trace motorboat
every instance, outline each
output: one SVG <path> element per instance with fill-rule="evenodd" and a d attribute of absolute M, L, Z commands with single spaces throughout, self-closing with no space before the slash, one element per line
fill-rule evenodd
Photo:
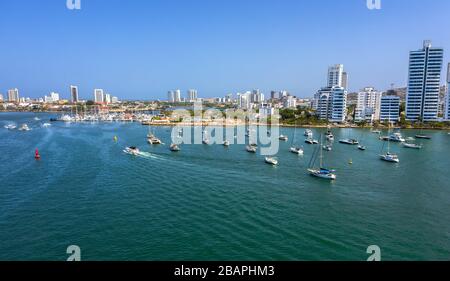
<path fill-rule="evenodd" d="M 228 141 L 224 141 L 223 144 L 223 146 L 227 147 L 230 146 L 230 142 Z"/>
<path fill-rule="evenodd" d="M 323 148 L 323 150 L 328 151 L 332 151 L 332 146 L 330 145 L 324 145 Z"/>
<path fill-rule="evenodd" d="M 309 174 L 315 177 L 316 177 L 329 180 L 336 180 L 337 176 L 333 173 L 335 171 L 322 168 L 318 169 L 308 169 Z"/>
<path fill-rule="evenodd" d="M 265 160 L 266 163 L 272 165 L 278 165 L 278 160 L 276 158 L 270 157 L 266 157 Z"/>
<path fill-rule="evenodd" d="M 362 145 L 358 145 L 358 149 L 362 151 L 365 151 L 366 150 L 366 146 Z"/>
<path fill-rule="evenodd" d="M 312 138 L 313 134 L 313 133 L 310 129 L 306 129 L 304 133 L 304 136 Z"/>
<path fill-rule="evenodd" d="M 45 128 L 52 126 L 51 125 L 50 123 L 49 123 L 45 123 L 41 126 Z"/>
<path fill-rule="evenodd" d="M 343 139 L 338 142 L 342 144 L 353 145 L 357 145 L 360 143 L 355 139 Z"/>
<path fill-rule="evenodd" d="M 283 135 L 280 135 L 279 138 L 279 140 L 284 141 L 288 141 L 288 137 Z"/>
<path fill-rule="evenodd" d="M 254 153 L 258 152 L 257 151 L 257 147 L 249 145 L 247 146 L 246 147 L 247 152 Z"/>
<path fill-rule="evenodd" d="M 419 134 L 414 137 L 417 139 L 422 139 L 431 140 L 431 136 Z"/>
<path fill-rule="evenodd" d="M 406 148 L 417 149 L 421 149 L 424 147 L 420 144 L 410 143 L 405 142 L 404 144 L 403 142 L 403 146 Z"/>
<path fill-rule="evenodd" d="M 296 147 L 291 147 L 290 150 L 290 152 L 298 155 L 302 155 L 304 154 L 304 150 L 302 148 Z"/>
<path fill-rule="evenodd" d="M 170 149 L 172 152 L 177 152 L 181 150 L 179 146 L 176 144 L 171 144 Z"/>
<path fill-rule="evenodd" d="M 4 128 L 9 130 L 13 130 L 17 128 L 17 126 L 12 124 L 8 124 L 10 125 L 5 125 Z"/>
<path fill-rule="evenodd" d="M 405 142 L 406 140 L 402 137 L 401 133 L 397 132 L 392 134 L 388 137 L 381 137 L 382 140 L 396 142 Z"/>
<path fill-rule="evenodd" d="M 388 153 L 381 155 L 380 154 L 380 159 L 384 161 L 395 163 L 399 163 L 400 161 L 397 155 L 393 154 L 392 154 L 388 152 Z"/>
<path fill-rule="evenodd" d="M 31 130 L 28 126 L 27 124 L 23 124 L 19 129 L 21 131 L 30 131 Z"/>
<path fill-rule="evenodd" d="M 140 153 L 139 149 L 137 147 L 131 146 L 133 147 L 126 147 L 123 151 L 128 154 L 135 156 L 138 156 Z"/>

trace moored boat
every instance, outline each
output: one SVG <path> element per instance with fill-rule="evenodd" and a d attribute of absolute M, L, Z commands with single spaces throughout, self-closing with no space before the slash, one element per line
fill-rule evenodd
<path fill-rule="evenodd" d="M 276 158 L 270 157 L 266 157 L 265 160 L 266 163 L 272 165 L 276 166 L 277 164 L 278 166 L 278 160 Z"/>

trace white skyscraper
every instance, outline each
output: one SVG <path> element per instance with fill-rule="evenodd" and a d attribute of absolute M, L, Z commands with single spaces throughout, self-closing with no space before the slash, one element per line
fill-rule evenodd
<path fill-rule="evenodd" d="M 250 98 L 251 93 L 247 92 L 243 94 L 238 93 L 237 98 L 238 96 L 238 104 L 239 108 L 244 109 L 250 109 L 250 103 L 251 105 Z"/>
<path fill-rule="evenodd" d="M 296 108 L 297 106 L 297 100 L 296 98 L 292 96 L 289 96 L 284 99 L 284 108 Z"/>
<path fill-rule="evenodd" d="M 380 121 L 383 122 L 392 122 L 390 123 L 398 122 L 400 119 L 400 97 L 396 96 L 382 96 L 381 98 L 380 111 Z"/>
<path fill-rule="evenodd" d="M 447 88 L 446 99 L 444 116 L 445 120 L 450 121 L 450 63 L 448 64 L 447 75 Z"/>
<path fill-rule="evenodd" d="M 192 103 L 193 102 L 197 101 L 198 97 L 198 95 L 197 90 L 191 89 L 189 91 L 188 89 L 187 100 L 187 101 Z"/>
<path fill-rule="evenodd" d="M 343 83 L 344 65 L 342 64 L 336 64 L 338 65 L 331 66 L 329 67 L 328 72 L 328 87 L 331 88 L 335 86 L 342 87 L 343 87 Z M 347 83 L 346 80 L 345 83 Z"/>
<path fill-rule="evenodd" d="M 103 103 L 104 101 L 104 93 L 103 89 L 95 89 L 94 92 L 94 99 L 95 103 Z"/>
<path fill-rule="evenodd" d="M 73 103 L 75 103 L 79 102 L 79 98 L 78 87 L 76 86 L 71 85 L 70 88 L 71 102 Z"/>
<path fill-rule="evenodd" d="M 19 94 L 19 90 L 16 88 L 14 89 L 12 89 L 8 90 L 8 101 L 11 102 L 19 102 L 20 100 Z"/>
<path fill-rule="evenodd" d="M 357 104 L 355 112 L 355 121 L 360 122 L 365 121 L 372 122 L 379 119 L 380 115 L 380 106 L 382 93 L 377 91 L 371 87 L 366 87 L 358 93 L 358 97 Z"/>
<path fill-rule="evenodd" d="M 3 102 L 4 99 L 3 94 L 0 94 L 0 102 Z"/>
<path fill-rule="evenodd" d="M 332 88 L 331 95 L 331 119 L 328 121 L 334 122 L 341 123 L 345 121 L 346 120 L 347 110 L 347 91 L 342 87 L 337 87 L 337 86 Z"/>
<path fill-rule="evenodd" d="M 406 119 L 413 121 L 423 120 L 424 121 L 434 121 L 438 119 L 438 113 L 440 86 L 440 82 L 444 50 L 441 48 L 432 48 L 431 41 L 424 41 L 423 49 L 410 52 L 409 69 L 408 90 L 406 104 Z"/>
<path fill-rule="evenodd" d="M 174 102 L 178 103 L 181 102 L 181 90 L 178 90 L 174 91 Z"/>
<path fill-rule="evenodd" d="M 104 102 L 107 104 L 111 103 L 111 95 L 109 93 L 105 93 L 104 96 Z"/>
<path fill-rule="evenodd" d="M 168 91 L 168 96 L 167 101 L 170 103 L 174 103 L 175 101 L 175 95 L 174 91 Z"/>

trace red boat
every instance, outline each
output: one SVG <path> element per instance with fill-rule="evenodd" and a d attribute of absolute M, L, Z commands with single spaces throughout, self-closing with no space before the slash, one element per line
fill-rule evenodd
<path fill-rule="evenodd" d="M 37 148 L 35 151 L 35 159 L 37 160 L 41 159 L 41 157 Z"/>

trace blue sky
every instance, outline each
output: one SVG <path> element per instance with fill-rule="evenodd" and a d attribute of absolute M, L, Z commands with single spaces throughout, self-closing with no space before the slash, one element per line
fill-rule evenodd
<path fill-rule="evenodd" d="M 350 90 L 354 91 L 366 86 L 374 86 L 381 90 L 389 88 L 391 83 L 401 87 L 406 84 L 409 51 L 421 48 L 423 39 L 433 40 L 433 45 L 446 48 L 445 72 L 449 56 L 450 0 L 382 0 L 382 9 L 377 11 L 366 9 L 366 0 L 194 0 L 131 0 L 81 0 L 82 10 L 76 11 L 66 9 L 66 0 L 1 0 L 0 5 L 0 32 L 2 40 L 0 50 L 0 93 L 5 94 L 8 88 L 19 87 L 22 96 L 40 97 L 54 90 L 68 98 L 70 84 L 79 85 L 81 98 L 92 98 L 94 88 L 104 88 L 112 94 L 125 99 L 165 99 L 167 90 L 196 88 L 200 97 L 212 97 L 258 88 L 267 93 L 271 90 L 285 89 L 300 97 L 312 96 L 316 90 L 326 84 L 327 67 L 332 64 L 343 63 L 349 75 Z"/>

